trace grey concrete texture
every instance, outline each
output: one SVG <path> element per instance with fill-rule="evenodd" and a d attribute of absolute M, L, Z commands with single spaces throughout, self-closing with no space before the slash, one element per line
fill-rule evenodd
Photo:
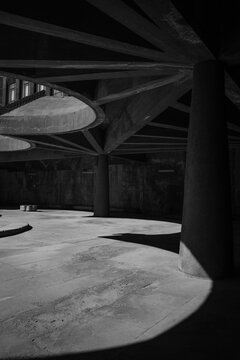
<path fill-rule="evenodd" d="M 33 230 L 14 236 L 0 239 L 0 359 L 30 358 L 63 359 L 141 359 L 152 358 L 175 359 L 182 356 L 186 359 L 236 359 L 238 355 L 238 341 L 240 289 L 238 277 L 227 280 L 214 282 L 210 280 L 191 277 L 178 270 L 178 253 L 181 225 L 176 223 L 130 218 L 95 218 L 92 213 L 75 211 L 51 210 L 40 210 L 36 212 L 23 212 L 19 210 L 2 210 L 1 222 L 5 219 L 9 222 L 21 221 L 30 223 Z M 240 267 L 240 249 L 239 242 L 235 242 L 236 268 Z M 235 230 L 235 238 L 240 239 L 240 226 Z"/>
<path fill-rule="evenodd" d="M 6 136 L 0 135 L 0 152 L 18 151 L 29 150 L 33 147 L 32 146 L 29 142 L 21 140 L 11 138 Z"/>
<path fill-rule="evenodd" d="M 82 101 L 71 96 L 63 97 L 44 96 L 9 112 L 1 116 L 0 133 L 8 135 L 15 134 L 35 134 L 62 133 L 82 129 L 94 123 L 96 115 L 93 109 Z"/>
<path fill-rule="evenodd" d="M 15 236 L 2 238 L 0 244 L 0 357 L 45 356 L 103 350 L 141 342 L 163 333 L 190 315 L 204 302 L 211 289 L 211 281 L 192 278 L 177 270 L 177 247 L 172 244 L 178 241 L 181 225 L 175 223 L 123 218 L 94 218 L 91 213 L 84 212 L 43 210 L 35 213 L 25 213 L 18 210 L 2 210 L 2 216 L 13 222 L 20 219 L 31 224 L 33 230 Z M 148 246 L 148 238 L 153 241 Z"/>

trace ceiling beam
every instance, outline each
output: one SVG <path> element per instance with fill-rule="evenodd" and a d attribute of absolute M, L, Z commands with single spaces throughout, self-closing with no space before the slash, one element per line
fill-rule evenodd
<path fill-rule="evenodd" d="M 87 151 L 88 152 L 95 152 L 92 149 L 85 147 L 81 145 L 77 144 L 74 142 L 73 142 L 61 137 L 62 136 L 56 135 L 51 135 L 53 134 L 47 136 L 50 138 L 51 140 L 51 138 L 58 141 L 71 146 L 81 150 L 85 152 Z"/>
<path fill-rule="evenodd" d="M 113 155 L 122 154 L 120 155 L 135 154 L 140 154 L 153 153 L 157 153 L 163 151 L 179 151 L 177 150 L 185 151 L 186 149 L 186 145 L 184 145 L 180 146 L 160 147 L 153 149 L 131 149 L 127 150 L 123 149 L 124 150 L 118 149 L 113 152 Z"/>
<path fill-rule="evenodd" d="M 93 73 L 68 75 L 59 76 L 55 76 L 41 77 L 36 80 L 42 81 L 46 81 L 55 83 L 58 82 L 71 82 L 91 80 L 112 79 L 127 78 L 156 76 L 157 77 L 161 75 L 169 75 L 173 74 L 173 71 L 165 69 L 157 70 L 146 69 L 139 71 L 135 70 L 131 71 L 106 72 Z"/>
<path fill-rule="evenodd" d="M 187 135 L 183 137 L 179 136 L 164 136 L 163 134 L 163 136 L 153 132 L 152 134 L 147 133 L 146 135 L 144 134 L 134 134 L 135 137 L 144 138 L 144 137 L 161 139 L 178 140 L 185 140 L 187 139 Z"/>
<path fill-rule="evenodd" d="M 29 139 L 26 137 L 22 137 L 16 136 L 17 139 L 27 140 L 28 141 L 35 144 L 44 145 L 48 147 L 54 148 L 55 149 L 59 149 L 64 151 L 80 153 L 87 153 L 83 151 L 82 151 L 72 148 L 59 145 L 53 144 L 52 144 L 49 142 L 45 141 L 41 141 L 33 138 Z"/>
<path fill-rule="evenodd" d="M 173 49 L 166 44 L 168 43 L 163 40 L 162 42 L 162 31 L 153 23 L 144 17 L 140 15 L 130 7 L 120 0 L 86 0 L 91 4 L 127 28 L 153 45 L 164 51 L 167 50 L 169 54 L 173 53 Z M 171 55 L 176 59 L 182 59 L 181 55 L 175 51 L 174 55 Z"/>
<path fill-rule="evenodd" d="M 74 30 L 67 28 L 54 25 L 44 22 L 12 14 L 6 12 L 0 11 L 0 23 L 9 26 L 42 34 L 48 35 L 59 38 L 68 40 L 86 45 L 102 48 L 112 51 L 127 54 L 141 57 L 154 60 L 166 60 L 167 56 L 159 51 L 154 50 L 138 46 L 132 45 L 127 43 L 114 40 Z"/>
<path fill-rule="evenodd" d="M 239 87 L 229 74 L 225 71 L 225 93 L 232 103 L 236 105 L 236 106 L 240 111 L 240 91 Z"/>
<path fill-rule="evenodd" d="M 159 123 L 150 122 L 148 125 L 149 126 L 160 128 L 162 128 L 174 130 L 188 132 L 188 128 L 179 126 L 172 125 Z"/>
<path fill-rule="evenodd" d="M 114 93 L 97 99 L 97 100 L 94 101 L 99 105 L 105 104 L 110 102 L 115 101 L 144 92 L 164 86 L 170 84 L 183 78 L 184 74 L 180 72 L 180 73 L 174 75 L 169 77 L 165 77 L 162 79 L 160 79 L 137 85 L 125 90 L 118 93 Z"/>
<path fill-rule="evenodd" d="M 157 145 L 164 142 L 164 141 L 169 142 L 171 141 L 167 138 L 163 138 L 157 139 L 159 138 L 145 137 L 138 137 L 134 135 L 134 136 L 126 140 L 123 144 L 137 145 L 141 146 L 143 144 Z M 177 138 L 178 143 L 179 142 L 183 142 L 186 141 L 186 137 L 185 139 L 181 139 Z M 174 141 L 176 140 L 171 140 Z M 122 146 L 121 144 L 120 146 Z"/>
<path fill-rule="evenodd" d="M 160 139 L 159 141 L 155 141 L 158 139 L 148 140 L 144 140 L 144 138 L 142 138 L 142 140 L 138 142 L 131 141 L 127 141 L 120 145 L 121 146 L 130 145 L 134 145 L 140 147 L 143 145 L 147 145 L 146 146 L 150 145 L 159 146 L 157 145 L 173 144 L 172 142 L 169 143 L 161 141 L 164 139 Z M 178 144 L 184 144 L 184 142 L 179 143 L 178 141 Z"/>
<path fill-rule="evenodd" d="M 79 153 L 78 155 L 74 153 L 70 154 L 62 151 L 58 151 L 46 149 L 35 148 L 29 151 L 7 152 L 0 152 L 0 162 L 8 163 L 8 162 L 29 161 L 44 160 L 59 159 L 63 159 L 77 157 L 81 155 Z"/>
<path fill-rule="evenodd" d="M 162 48 L 164 51 L 173 52 L 180 54 L 193 63 L 214 58 L 214 56 L 188 23 L 185 20 L 181 14 L 176 8 L 171 1 L 167 0 L 134 0 L 135 2 L 157 26 L 161 35 L 161 39 L 163 43 Z"/>
<path fill-rule="evenodd" d="M 172 140 L 172 136 L 171 138 L 163 136 L 155 137 L 154 137 L 146 135 L 140 135 L 135 134 L 124 142 L 124 144 L 131 143 L 137 144 L 148 143 L 154 143 L 158 144 L 159 142 Z M 176 137 L 178 141 L 184 141 L 188 138 L 186 137 L 182 138 L 180 137 Z M 175 138 L 173 139 L 174 141 L 175 139 Z"/>
<path fill-rule="evenodd" d="M 160 142 L 157 144 L 136 144 L 124 143 L 119 146 L 121 147 L 118 147 L 118 151 L 119 150 L 125 149 L 123 150 L 130 149 L 154 149 L 159 147 L 160 146 L 184 146 L 187 144 L 187 140 L 186 138 L 184 142 L 175 141 L 169 142 Z"/>
<path fill-rule="evenodd" d="M 174 62 L 174 61 L 145 62 L 127 61 L 89 61 L 67 60 L 45 60 L 13 59 L 0 59 L 0 68 L 37 68 L 45 69 L 77 69 L 82 70 L 95 69 L 118 70 L 152 70 L 161 71 L 169 68 L 169 69 L 189 71 L 192 71 L 192 66 L 187 64 Z"/>
<path fill-rule="evenodd" d="M 95 128 L 84 131 L 82 131 L 82 134 L 85 136 L 88 141 L 98 154 L 102 154 L 104 153 L 103 144 L 103 134 L 101 134 L 99 129 Z"/>
<path fill-rule="evenodd" d="M 187 132 L 179 132 L 179 130 L 170 129 L 162 128 L 154 126 L 151 126 L 149 122 L 148 124 L 141 129 L 136 133 L 133 135 L 136 137 L 143 137 L 148 136 L 146 137 L 161 138 L 179 138 L 177 139 L 183 138 L 187 138 L 188 136 Z"/>
<path fill-rule="evenodd" d="M 139 94 L 129 99 L 125 108 L 128 111 L 120 109 L 117 113 L 118 108 L 113 104 L 111 107 L 105 109 L 106 115 L 110 120 L 112 116 L 114 117 L 110 123 L 106 131 L 105 144 L 104 151 L 109 153 L 117 148 L 122 143 L 132 136 L 155 118 L 161 113 L 175 100 L 175 101 L 187 92 L 192 87 L 192 80 L 186 78 L 150 91 Z"/>
<path fill-rule="evenodd" d="M 173 108 L 179 110 L 183 112 L 190 113 L 190 111 L 191 107 L 181 103 L 177 101 L 170 105 Z"/>

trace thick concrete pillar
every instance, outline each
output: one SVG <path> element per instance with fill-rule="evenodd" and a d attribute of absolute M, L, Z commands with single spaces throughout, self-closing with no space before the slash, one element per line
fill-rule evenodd
<path fill-rule="evenodd" d="M 3 107 L 7 105 L 8 94 L 7 91 L 7 77 L 2 77 L 2 91 L 1 106 L 3 106 Z"/>
<path fill-rule="evenodd" d="M 224 114 L 224 70 L 216 60 L 210 60 L 195 64 L 193 78 L 193 88 L 188 141 L 183 213 L 182 234 L 181 239 L 179 265 L 180 269 L 190 275 L 215 279 L 224 277 L 233 272 L 233 259 L 232 228 L 230 192 L 230 179 L 228 157 L 228 146 L 226 122 Z"/>
<path fill-rule="evenodd" d="M 14 100 L 19 100 L 21 97 L 21 80 L 17 79 L 16 80 L 16 99 Z"/>
<path fill-rule="evenodd" d="M 98 162 L 97 167 L 95 188 L 94 207 L 94 216 L 102 217 L 106 217 L 109 216 L 109 178 L 108 159 L 108 155 L 107 155 L 102 154 L 98 156 Z"/>

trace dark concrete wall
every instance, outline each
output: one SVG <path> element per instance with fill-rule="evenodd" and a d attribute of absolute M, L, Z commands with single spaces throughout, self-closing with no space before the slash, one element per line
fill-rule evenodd
<path fill-rule="evenodd" d="M 25 203 L 38 204 L 43 207 L 52 207 L 93 209 L 94 183 L 96 158 L 86 156 L 81 158 L 69 160 L 18 163 L 1 165 L 0 176 L 0 184 L 1 188 L 0 197 L 1 206 L 18 206 Z M 182 209 L 184 169 L 185 163 L 185 153 L 164 152 L 160 154 L 148 156 L 147 162 L 142 163 L 111 159 L 109 171 L 110 181 L 110 204 L 111 210 L 118 211 L 135 212 L 169 218 L 180 218 Z"/>
<path fill-rule="evenodd" d="M 236 218 L 240 218 L 240 148 L 235 148 L 230 151 L 230 163 L 231 183 L 232 203 L 232 209 L 233 217 Z"/>
<path fill-rule="evenodd" d="M 4 105 L 2 104 L 3 96 L 3 90 L 4 92 L 3 85 L 3 79 L 0 75 L 0 106 Z"/>
<path fill-rule="evenodd" d="M 185 155 L 183 152 L 175 153 L 164 153 L 150 156 L 146 164 L 135 164 L 115 165 L 111 166 L 110 175 L 110 203 L 112 207 L 123 209 L 130 209 L 136 212 L 157 215 L 164 217 L 170 217 L 177 218 L 181 217 L 183 194 L 184 168 L 185 164 Z"/>
<path fill-rule="evenodd" d="M 94 183 L 96 157 L 84 157 L 68 160 L 37 161 L 21 163 L 0 164 L 0 206 L 18 206 L 25 203 L 36 203 L 43 207 L 50 207 L 69 208 L 76 207 L 82 209 L 93 209 Z M 115 158 L 110 159 L 110 204 L 112 210 L 135 212 L 169 218 L 181 218 L 182 210 L 185 161 L 185 152 L 165 152 L 155 155 L 149 155 L 146 163 L 120 161 Z M 236 218 L 240 217 L 240 149 L 231 149 L 230 154 L 230 163 L 233 215 Z"/>
<path fill-rule="evenodd" d="M 28 162 L 24 164 L 18 163 L 8 165 L 9 169 L 2 169 L 0 172 L 0 182 L 2 190 L 0 196 L 1 204 L 7 206 L 13 206 L 21 204 L 39 204 L 48 207 L 69 207 L 77 205 L 88 206 L 92 204 L 93 200 L 93 183 L 94 179 L 93 168 L 93 159 L 87 159 L 84 157 L 78 160 L 73 159 L 65 161 L 56 161 Z"/>

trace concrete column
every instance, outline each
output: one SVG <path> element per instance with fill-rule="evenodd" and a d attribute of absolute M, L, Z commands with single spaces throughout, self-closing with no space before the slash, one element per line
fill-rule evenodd
<path fill-rule="evenodd" d="M 231 217 L 230 184 L 227 131 L 224 113 L 224 72 L 221 64 L 214 60 L 210 60 L 195 64 L 193 78 L 193 89 L 188 140 L 183 213 L 182 232 L 180 250 L 179 266 L 181 270 L 193 276 L 204 277 L 215 279 L 224 277 L 232 273 L 233 269 L 232 219 Z"/>
<path fill-rule="evenodd" d="M 16 100 L 19 100 L 21 97 L 21 81 L 20 79 L 16 79 Z"/>
<path fill-rule="evenodd" d="M 105 217 L 109 216 L 109 180 L 108 159 L 108 155 L 100 154 L 98 158 L 97 170 L 95 180 L 96 178 L 95 187 L 94 208 L 94 216 L 103 217 Z"/>
<path fill-rule="evenodd" d="M 51 96 L 52 95 L 51 92 L 51 88 L 47 87 L 46 88 L 46 96 Z"/>
<path fill-rule="evenodd" d="M 2 95 L 1 104 L 2 106 L 6 106 L 7 104 L 8 97 L 7 88 L 7 77 L 3 77 L 2 80 Z"/>
<path fill-rule="evenodd" d="M 34 83 L 30 82 L 30 95 L 34 94 Z"/>

